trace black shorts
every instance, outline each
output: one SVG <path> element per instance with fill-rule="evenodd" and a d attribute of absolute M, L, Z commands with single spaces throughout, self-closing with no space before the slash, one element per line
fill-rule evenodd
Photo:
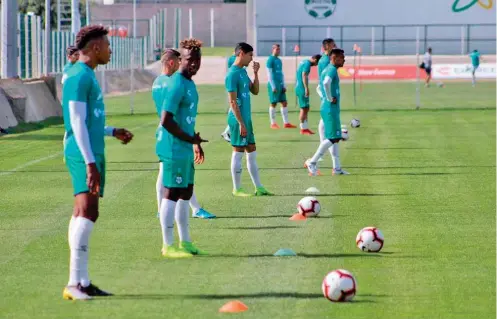
<path fill-rule="evenodd" d="M 432 71 L 431 67 L 427 67 L 429 68 L 425 68 L 425 71 L 427 75 L 431 75 L 431 71 Z"/>

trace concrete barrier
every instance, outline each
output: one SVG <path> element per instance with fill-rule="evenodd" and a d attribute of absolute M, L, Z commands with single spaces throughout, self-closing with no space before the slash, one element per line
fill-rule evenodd
<path fill-rule="evenodd" d="M 8 100 L 6 96 L 4 91 L 0 88 L 0 127 L 2 128 L 6 128 L 13 127 L 18 125 L 18 122 L 12 110 L 11 105 Z"/>
<path fill-rule="evenodd" d="M 25 122 L 36 122 L 41 121 L 49 117 L 62 116 L 62 109 L 60 104 L 54 97 L 50 91 L 49 88 L 43 80 L 36 81 L 23 83 L 23 88 L 26 94 Z"/>
<path fill-rule="evenodd" d="M 0 87 L 2 90 L 10 105 L 12 111 L 15 117 L 18 122 L 25 122 L 26 95 L 22 87 L 24 83 L 19 79 L 13 78 L 15 79 L 0 79 Z"/>

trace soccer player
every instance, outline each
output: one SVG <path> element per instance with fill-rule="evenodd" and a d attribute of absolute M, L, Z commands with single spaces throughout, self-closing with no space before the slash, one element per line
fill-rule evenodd
<path fill-rule="evenodd" d="M 166 95 L 170 77 L 178 70 L 180 62 L 180 53 L 177 51 L 172 49 L 168 49 L 161 55 L 162 70 L 162 74 L 157 77 L 154 82 L 152 88 L 152 94 L 159 118 L 160 118 L 165 96 Z M 202 208 L 201 208 L 197 200 L 194 191 L 189 202 L 192 210 L 192 217 L 194 218 L 211 219 L 217 217 Z M 158 207 L 157 215 L 160 216 L 159 213 L 164 190 L 163 185 L 163 166 L 160 162 L 159 172 L 156 184 L 156 188 Z M 164 131 L 163 127 L 159 124 L 158 131 Z"/>
<path fill-rule="evenodd" d="M 200 144 L 207 141 L 202 139 L 199 133 L 195 133 L 195 126 L 198 103 L 198 94 L 196 86 L 192 78 L 199 70 L 201 63 L 201 42 L 196 39 L 184 39 L 180 44 L 181 60 L 179 70 L 171 76 L 167 84 L 168 88 L 163 100 L 160 123 L 164 130 L 158 128 L 157 135 L 156 152 L 163 168 L 163 175 L 164 197 L 161 202 L 160 213 L 160 221 L 163 239 L 162 255 L 167 258 L 185 258 L 206 253 L 197 248 L 192 242 L 189 231 L 189 202 L 193 194 L 195 169 L 193 164 L 202 164 L 204 160 L 204 153 Z M 177 224 L 180 242 L 178 247 L 174 246 L 174 219 Z"/>
<path fill-rule="evenodd" d="M 479 51 L 475 49 L 469 56 L 470 56 L 472 64 L 472 86 L 475 87 L 476 83 L 476 72 L 479 67 L 481 57 Z"/>
<path fill-rule="evenodd" d="M 431 78 L 432 64 L 432 49 L 433 48 L 429 47 L 423 58 L 423 62 L 425 73 L 426 71 L 425 87 L 429 87 L 430 85 Z"/>
<path fill-rule="evenodd" d="M 64 125 L 67 137 L 64 149 L 65 162 L 72 180 L 74 197 L 75 197 L 73 215 L 70 221 L 68 235 L 70 251 L 70 268 L 69 281 L 63 292 L 63 298 L 71 300 L 85 300 L 90 299 L 94 296 L 107 296 L 112 295 L 100 289 L 91 283 L 88 273 L 88 256 L 89 239 L 99 214 L 99 197 L 103 197 L 105 184 L 105 136 L 114 136 L 125 144 L 129 143 L 134 136 L 125 129 L 117 129 L 105 125 L 105 108 L 101 91 L 93 70 L 99 65 L 104 65 L 109 62 L 111 54 L 110 44 L 107 36 L 108 30 L 101 26 L 95 25 L 90 25 L 81 29 L 76 36 L 76 46 L 80 53 L 79 61 L 68 71 L 63 90 L 63 106 Z"/>
<path fill-rule="evenodd" d="M 276 121 L 276 107 L 277 103 L 281 103 L 281 113 L 285 128 L 296 128 L 296 126 L 290 123 L 288 119 L 288 114 L 285 82 L 282 67 L 282 62 L 279 57 L 280 53 L 280 45 L 275 43 L 272 47 L 272 54 L 268 59 L 266 63 L 268 78 L 268 82 L 267 86 L 270 104 L 269 111 L 271 127 L 273 129 L 278 129 L 280 128 Z"/>
<path fill-rule="evenodd" d="M 78 61 L 79 57 L 79 52 L 77 48 L 75 46 L 71 45 L 66 50 L 66 54 L 68 62 L 64 65 L 63 70 L 63 75 L 61 80 L 61 84 L 64 84 L 65 78 L 67 77 L 67 73 L 72 66 Z"/>
<path fill-rule="evenodd" d="M 230 135 L 230 129 L 228 124 L 225 129 L 221 135 L 223 138 L 225 140 L 230 143 L 231 142 Z M 227 63 L 227 70 L 229 70 L 235 61 L 236 59 L 236 55 L 234 54 L 228 58 Z M 229 113 L 229 108 L 228 111 Z"/>
<path fill-rule="evenodd" d="M 300 134 L 307 135 L 315 134 L 308 127 L 308 114 L 310 105 L 309 100 L 309 74 L 312 66 L 316 66 L 322 55 L 314 55 L 309 59 L 303 60 L 299 65 L 296 74 L 296 86 L 295 90 L 298 101 L 300 108 Z"/>
<path fill-rule="evenodd" d="M 247 167 L 253 183 L 255 187 L 255 196 L 262 196 L 273 195 L 264 188 L 260 181 L 259 172 L 256 160 L 256 147 L 251 116 L 251 110 L 250 93 L 257 95 L 259 92 L 259 82 L 258 73 L 260 66 L 258 62 L 253 61 L 254 80 L 251 81 L 245 69 L 253 59 L 253 46 L 243 42 L 237 44 L 235 51 L 237 56 L 235 62 L 228 72 L 225 81 L 225 87 L 229 94 L 229 98 L 231 107 L 228 117 L 228 122 L 231 134 L 231 142 L 233 149 L 231 164 L 231 171 L 233 183 L 233 195 L 243 197 L 252 196 L 252 194 L 245 192 L 241 186 L 242 160 L 244 152 L 246 153 L 247 163 Z"/>
<path fill-rule="evenodd" d="M 321 100 L 321 115 L 324 125 L 324 139 L 320 144 L 317 151 L 312 158 L 306 161 L 306 166 L 311 176 L 318 175 L 317 164 L 318 161 L 333 144 L 338 144 L 342 138 L 341 133 L 340 110 L 340 82 L 338 74 L 338 69 L 344 65 L 345 59 L 343 50 L 334 48 L 331 52 L 331 63 L 322 73 L 320 77 L 320 87 L 323 98 Z M 339 161 L 333 162 L 333 175 L 344 174 L 348 174 L 346 171 L 342 170 Z"/>

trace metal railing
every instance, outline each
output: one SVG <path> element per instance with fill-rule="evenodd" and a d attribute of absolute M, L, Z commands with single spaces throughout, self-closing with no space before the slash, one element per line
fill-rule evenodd
<path fill-rule="evenodd" d="M 484 54 L 496 54 L 496 24 L 476 24 L 452 25 L 433 24 L 431 25 L 362 25 L 340 26 L 300 26 L 296 25 L 284 26 L 257 26 L 257 50 L 259 55 L 267 54 L 271 49 L 271 45 L 275 43 L 282 43 L 282 55 L 293 55 L 294 45 L 299 45 L 301 54 L 306 55 L 315 54 L 320 48 L 322 39 L 329 37 L 333 38 L 340 47 L 348 53 L 352 53 L 353 44 L 359 44 L 363 50 L 363 54 L 374 55 L 411 55 L 416 54 L 416 44 L 418 40 L 422 51 L 431 46 L 436 54 L 466 54 L 476 48 Z"/>

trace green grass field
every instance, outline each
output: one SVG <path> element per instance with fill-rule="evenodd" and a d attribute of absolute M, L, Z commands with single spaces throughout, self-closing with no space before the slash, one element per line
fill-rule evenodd
<path fill-rule="evenodd" d="M 155 154 L 155 131 L 158 121 L 148 92 L 136 95 L 135 116 L 128 115 L 130 96 L 107 98 L 108 125 L 128 127 L 136 136 L 128 147 L 110 139 L 107 144 L 107 184 L 100 217 L 91 238 L 90 276 L 96 284 L 117 294 L 113 298 L 76 303 L 62 300 L 62 290 L 68 279 L 67 225 L 72 211 L 72 191 L 69 176 L 62 161 L 62 127 L 57 120 L 26 128 L 27 132 L 0 137 L 0 241 L 0 318 L 369 318 L 453 318 L 470 319 L 495 318 L 495 297 L 496 123 L 494 82 L 472 87 L 467 83 L 449 83 L 446 88 L 422 89 L 422 109 L 414 111 L 414 84 L 366 84 L 355 108 L 352 103 L 352 86 L 343 84 L 342 121 L 347 124 L 353 116 L 361 119 L 362 128 L 349 130 L 351 139 L 341 145 L 341 163 L 352 175 L 331 177 L 331 158 L 326 155 L 322 170 L 324 176 L 311 178 L 302 166 L 304 159 L 314 152 L 318 144 L 318 136 L 300 136 L 297 130 L 269 130 L 266 90 L 253 100 L 254 122 L 262 181 L 275 197 L 245 199 L 232 197 L 230 170 L 231 148 L 218 136 L 226 124 L 226 95 L 221 86 L 201 86 L 197 128 L 210 142 L 205 145 L 206 162 L 197 168 L 196 190 L 200 203 L 220 217 L 215 220 L 190 220 L 193 239 L 211 255 L 182 261 L 161 259 L 161 234 L 156 214 L 155 187 L 158 166 Z M 327 272 L 339 268 L 347 269 L 356 276 L 359 291 L 353 303 L 331 304 L 321 294 L 321 282 Z M 320 201 L 323 208 L 319 218 L 296 223 L 288 220 L 306 189 L 312 185 L 321 190 Z M 379 226 L 387 239 L 380 254 L 364 254 L 355 247 L 355 236 L 363 226 Z M 219 314 L 218 310 L 224 303 L 237 298 L 249 306 L 249 311 L 236 315 Z M 278 258 L 270 256 L 280 248 L 292 248 L 299 257 Z M 293 94 L 289 92 L 292 122 L 298 123 Z M 317 129 L 319 112 L 311 112 L 311 129 Z M 251 182 L 244 164 L 243 184 L 250 189 Z M 317 109 L 317 98 L 312 96 L 312 106 Z"/>

